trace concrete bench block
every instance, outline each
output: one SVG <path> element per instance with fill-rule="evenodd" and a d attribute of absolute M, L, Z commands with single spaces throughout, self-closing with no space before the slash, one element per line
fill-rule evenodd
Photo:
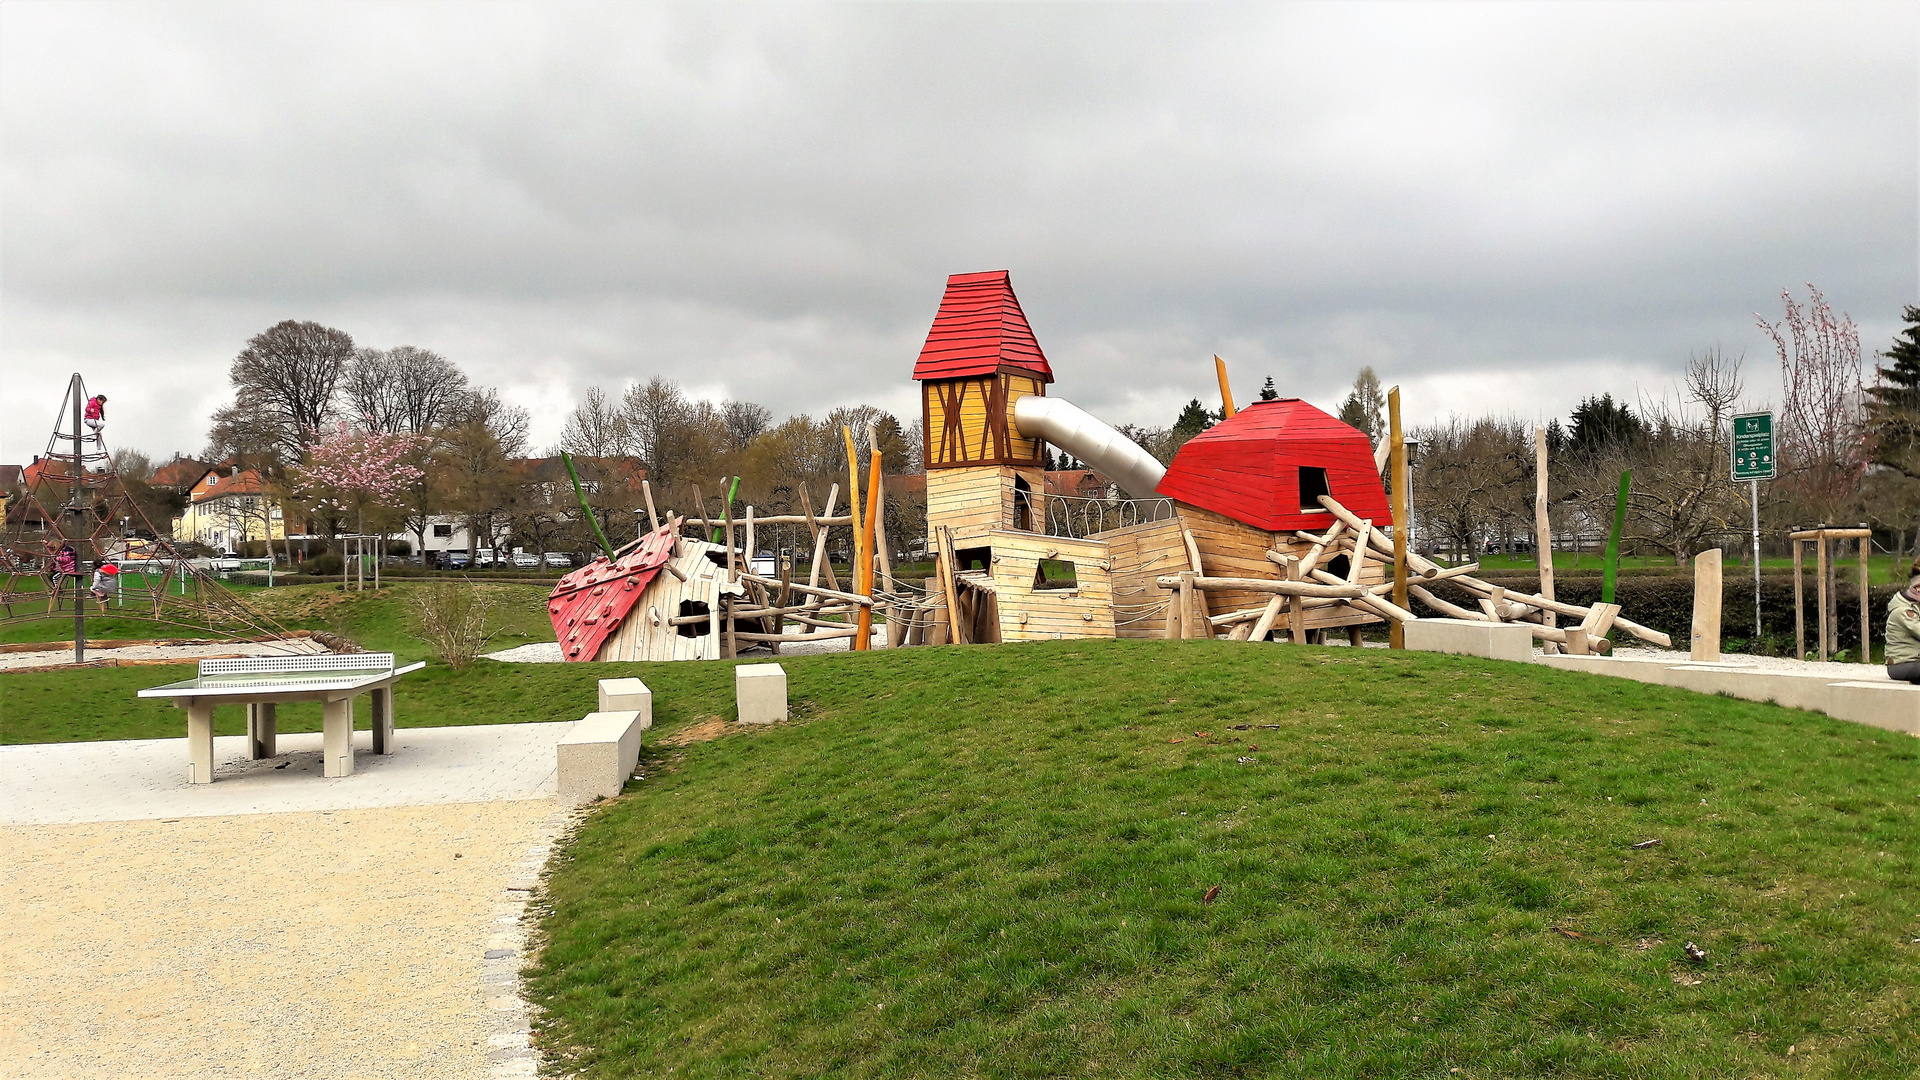
<path fill-rule="evenodd" d="M 1829 699 L 1828 714 L 1836 718 L 1912 735 L 1920 735 L 1920 686 L 1889 680 L 1836 681 L 1828 686 Z"/>
<path fill-rule="evenodd" d="M 1774 703 L 1786 707 L 1825 712 L 1829 708 L 1831 676 L 1783 671 L 1770 671 L 1747 666 L 1701 664 L 1676 666 L 1668 669 L 1671 685 L 1706 694 L 1725 694 L 1743 700 Z"/>
<path fill-rule="evenodd" d="M 1410 650 L 1474 656 L 1495 659 L 1525 662 L 1532 659 L 1532 635 L 1525 626 L 1456 619 L 1420 619 L 1403 623 L 1405 647 Z"/>
<path fill-rule="evenodd" d="M 642 730 L 650 728 L 652 720 L 651 690 L 638 678 L 598 679 L 598 712 L 638 712 L 640 716 L 640 726 Z"/>
<path fill-rule="evenodd" d="M 745 724 L 769 724 L 786 719 L 788 714 L 787 684 L 784 669 L 778 664 L 756 664 L 736 667 L 736 696 L 739 722 Z"/>
<path fill-rule="evenodd" d="M 611 797 L 619 794 L 636 766 L 641 744 L 643 727 L 640 712 L 630 711 L 592 712 L 573 725 L 557 745 L 559 794 L 563 800 L 577 804 L 591 801 L 597 797 Z"/>

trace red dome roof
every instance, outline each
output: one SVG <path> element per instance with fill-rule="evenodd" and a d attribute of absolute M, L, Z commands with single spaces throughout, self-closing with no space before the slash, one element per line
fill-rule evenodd
<path fill-rule="evenodd" d="M 950 276 L 937 315 L 911 377 L 917 380 L 936 380 L 989 374 L 1003 367 L 1013 367 L 1038 374 L 1048 384 L 1054 377 L 1011 287 L 1009 272 L 1002 270 Z"/>
<path fill-rule="evenodd" d="M 1307 530 L 1322 531 L 1332 523 L 1327 511 L 1302 509 L 1301 486 L 1302 468 L 1324 470 L 1327 493 L 1359 517 L 1384 527 L 1392 523 L 1387 497 L 1365 434 L 1298 398 L 1256 402 L 1184 444 L 1157 488 L 1158 493 L 1269 531 Z"/>

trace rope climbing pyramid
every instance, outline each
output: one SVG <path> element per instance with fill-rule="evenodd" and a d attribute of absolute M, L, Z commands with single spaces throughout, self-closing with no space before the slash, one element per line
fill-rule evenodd
<path fill-rule="evenodd" d="M 23 494 L 8 506 L 0 562 L 5 584 L 0 587 L 0 626 L 72 617 L 75 663 L 84 663 L 88 615 L 163 624 L 219 639 L 281 639 L 293 636 L 188 560 L 152 524 L 115 471 L 104 435 L 103 400 L 90 397 L 79 373 L 73 375 L 43 455 L 25 470 Z M 99 569 L 106 584 L 96 592 L 92 580 Z"/>

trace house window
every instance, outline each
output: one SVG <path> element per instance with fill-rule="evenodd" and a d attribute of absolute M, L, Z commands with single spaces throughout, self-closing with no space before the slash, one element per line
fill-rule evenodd
<path fill-rule="evenodd" d="M 433 525 L 433 536 L 436 538 L 450 538 L 452 534 L 452 525 L 449 523 L 437 523 Z"/>
<path fill-rule="evenodd" d="M 209 475 L 207 478 L 207 486 L 210 488 L 218 485 L 218 475 Z"/>
<path fill-rule="evenodd" d="M 1299 497 L 1300 509 L 1304 512 L 1327 512 L 1318 500 L 1320 496 L 1327 496 L 1331 494 L 1328 484 L 1327 472 L 1325 468 L 1306 466 L 1300 466 L 1299 471 Z"/>
<path fill-rule="evenodd" d="M 1031 487 L 1023 478 L 1016 476 L 1014 485 L 1012 529 L 1023 531 L 1034 531 L 1032 527 L 1032 512 Z"/>

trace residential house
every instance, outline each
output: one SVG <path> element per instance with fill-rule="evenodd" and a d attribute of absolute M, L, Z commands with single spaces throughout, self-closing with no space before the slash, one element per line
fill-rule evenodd
<path fill-rule="evenodd" d="M 286 533 L 281 505 L 267 492 L 265 481 L 259 471 L 225 462 L 205 469 L 189 488 L 187 510 L 172 522 L 172 535 L 179 542 L 196 542 L 221 551 L 233 551 L 240 542 L 285 539 Z"/>

